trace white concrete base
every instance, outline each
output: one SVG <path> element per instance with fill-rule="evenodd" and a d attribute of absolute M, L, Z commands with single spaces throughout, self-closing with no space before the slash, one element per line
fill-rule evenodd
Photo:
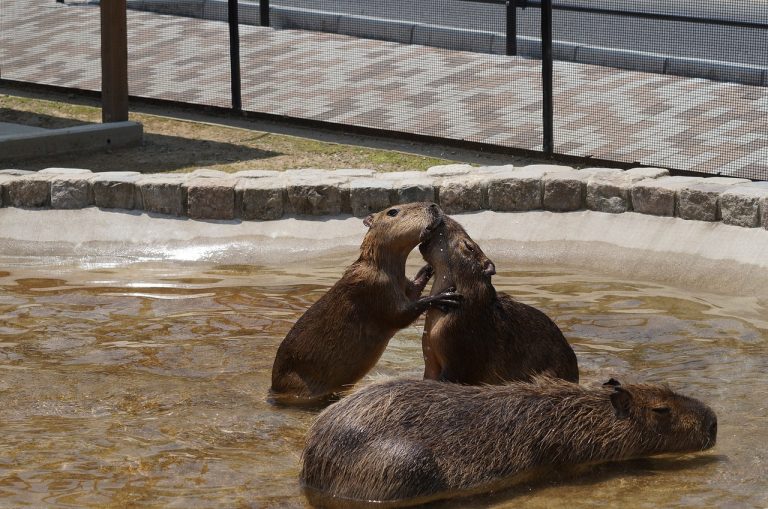
<path fill-rule="evenodd" d="M 0 137 L 0 160 L 7 161 L 18 161 L 33 157 L 38 157 L 77 152 L 99 150 L 137 145 L 141 142 L 143 134 L 142 124 L 131 121 L 102 124 L 93 124 L 57 129 L 30 129 L 24 126 L 14 126 L 6 125 Z"/>
<path fill-rule="evenodd" d="M 768 296 L 768 231 L 757 228 L 748 229 L 729 225 L 628 213 L 615 215 L 588 211 L 557 213 L 541 211 L 507 213 L 485 212 L 455 215 L 501 270 L 510 270 L 520 265 L 568 266 L 628 279 L 658 281 L 677 286 L 733 295 Z M 0 256 L 23 257 L 57 256 L 91 259 L 95 257 L 121 263 L 151 260 L 203 261 L 223 263 L 276 264 L 314 259 L 321 256 L 343 253 L 352 259 L 366 230 L 361 219 L 347 216 L 311 218 L 288 218 L 265 222 L 200 221 L 134 212 L 103 211 L 93 208 L 78 210 L 29 210 L 6 208 L 0 210 Z"/>

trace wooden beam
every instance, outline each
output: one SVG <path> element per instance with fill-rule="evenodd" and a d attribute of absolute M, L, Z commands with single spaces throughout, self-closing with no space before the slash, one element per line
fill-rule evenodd
<path fill-rule="evenodd" d="M 127 60 L 127 35 L 126 0 L 101 0 L 100 4 L 101 24 L 101 55 L 102 77 L 102 119 L 104 123 L 128 120 L 128 83 Z"/>

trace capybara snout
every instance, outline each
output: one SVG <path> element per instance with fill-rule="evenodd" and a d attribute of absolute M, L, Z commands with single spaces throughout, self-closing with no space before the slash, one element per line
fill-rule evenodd
<path fill-rule="evenodd" d="M 369 233 L 379 237 L 385 238 L 390 249 L 397 251 L 405 249 L 409 251 L 419 243 L 429 238 L 438 225 L 442 223 L 443 217 L 442 211 L 437 204 L 429 202 L 419 202 L 406 204 L 395 205 L 377 213 L 368 215 L 364 220 L 364 224 L 369 228 Z"/>

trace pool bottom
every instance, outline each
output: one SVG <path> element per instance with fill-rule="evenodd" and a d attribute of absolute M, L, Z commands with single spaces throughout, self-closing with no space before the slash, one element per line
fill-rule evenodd
<path fill-rule="evenodd" d="M 197 507 L 224 506 L 302 506 L 307 504 L 298 485 L 299 459 L 304 437 L 315 412 L 273 407 L 266 402 L 272 360 L 278 344 L 301 313 L 329 287 L 356 255 L 353 249 L 342 254 L 279 264 L 217 263 L 176 260 L 84 265 L 73 258 L 67 263 L 42 257 L 5 257 L 0 277 L 0 403 L 5 411 L 0 427 L 0 505 Z M 714 450 L 680 458 L 659 458 L 600 466 L 575 477 L 550 478 L 492 496 L 442 504 L 449 507 L 591 507 L 595 505 L 642 507 L 766 506 L 766 407 L 768 332 L 766 304 L 757 297 L 733 297 L 557 266 L 523 266 L 501 261 L 494 279 L 497 288 L 545 311 L 558 323 L 578 354 L 583 383 L 597 384 L 612 376 L 624 381 L 668 382 L 675 390 L 704 400 L 717 411 L 721 430 Z M 395 376 L 420 377 L 423 368 L 420 345 L 421 321 L 398 333 L 367 380 Z M 414 257 L 407 270 L 414 274 L 420 262 Z"/>

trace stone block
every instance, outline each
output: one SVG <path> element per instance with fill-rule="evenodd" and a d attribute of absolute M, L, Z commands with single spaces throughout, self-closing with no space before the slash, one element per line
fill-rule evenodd
<path fill-rule="evenodd" d="M 330 176 L 334 177 L 349 178 L 371 178 L 376 175 L 376 171 L 369 169 L 336 169 L 329 172 Z"/>
<path fill-rule="evenodd" d="M 4 206 L 8 206 L 6 199 L 5 200 L 4 195 L 6 195 L 5 184 L 9 182 L 15 178 L 14 176 L 5 174 L 0 174 L 0 207 Z"/>
<path fill-rule="evenodd" d="M 294 179 L 289 182 L 286 188 L 287 192 L 287 200 L 291 212 L 301 215 L 335 215 L 345 212 L 351 212 L 351 205 L 349 205 L 349 188 L 343 185 L 346 181 L 318 176 L 318 177 Z"/>
<path fill-rule="evenodd" d="M 92 175 L 89 171 L 88 173 L 73 173 L 51 174 L 51 207 L 55 209 L 78 209 L 85 208 L 94 204 L 94 197 L 92 185 Z"/>
<path fill-rule="evenodd" d="M 475 176 L 464 175 L 462 176 L 447 178 L 440 182 L 437 193 L 440 206 L 444 212 L 448 214 L 481 210 L 487 208 L 488 204 L 488 183 L 487 179 Z"/>
<path fill-rule="evenodd" d="M 37 172 L 29 170 L 11 169 L 4 169 L 0 171 L 0 175 L 7 176 L 22 176 L 27 175 L 36 174 Z"/>
<path fill-rule="evenodd" d="M 571 171 L 569 172 L 558 172 L 549 174 L 542 177 L 543 197 L 543 209 L 551 211 L 562 212 L 579 210 L 585 207 L 586 179 L 578 175 L 578 172 Z"/>
<path fill-rule="evenodd" d="M 101 172 L 95 173 L 91 182 L 93 190 L 94 203 L 97 207 L 111 209 L 128 209 L 141 208 L 140 196 L 137 200 L 137 195 L 135 187 L 135 183 L 142 175 L 137 172 Z"/>
<path fill-rule="evenodd" d="M 760 202 L 768 196 L 768 188 L 760 186 L 754 186 L 746 184 L 731 187 L 720 195 L 720 210 L 723 223 L 737 226 L 748 227 L 757 227 L 761 224 Z"/>
<path fill-rule="evenodd" d="M 760 201 L 761 220 L 761 224 L 764 229 L 768 230 L 768 197 L 763 197 Z"/>
<path fill-rule="evenodd" d="M 669 171 L 664 168 L 642 167 L 628 169 L 624 173 L 630 177 L 633 181 L 637 181 L 645 179 L 657 179 L 663 177 L 669 176 Z"/>
<path fill-rule="evenodd" d="M 390 195 L 393 188 L 393 183 L 387 180 L 368 178 L 353 179 L 348 185 L 350 205 L 352 214 L 358 217 L 364 217 L 371 213 L 377 212 L 391 206 Z"/>
<path fill-rule="evenodd" d="M 87 169 L 73 168 L 68 168 L 52 167 L 43 169 L 38 172 L 39 174 L 62 175 L 75 175 L 92 174 L 92 171 Z"/>
<path fill-rule="evenodd" d="M 236 207 L 239 217 L 246 220 L 275 220 L 283 217 L 285 211 L 286 195 L 285 186 L 281 179 L 275 178 L 262 178 L 258 179 L 240 179 L 235 187 L 236 199 Z"/>
<path fill-rule="evenodd" d="M 349 36 L 391 41 L 408 44 L 410 44 L 415 25 L 413 22 L 357 15 L 342 15 L 339 20 L 338 33 Z"/>
<path fill-rule="evenodd" d="M 235 187 L 239 180 L 229 177 L 224 178 L 206 177 L 194 177 L 184 183 L 187 195 L 187 213 L 190 218 L 217 220 L 226 220 L 235 218 Z"/>
<path fill-rule="evenodd" d="M 186 214 L 187 192 L 184 184 L 188 177 L 186 174 L 172 174 L 168 175 L 148 175 L 137 180 L 136 185 L 137 191 L 140 196 L 143 208 L 146 212 L 150 212 L 176 216 L 182 216 Z"/>
<path fill-rule="evenodd" d="M 729 185 L 749 184 L 751 181 L 748 179 L 743 178 L 727 177 L 709 177 L 704 180 L 708 183 L 716 184 Z"/>
<path fill-rule="evenodd" d="M 632 185 L 630 180 L 620 173 L 616 174 L 597 174 L 588 178 L 586 186 L 586 205 L 589 210 L 599 211 L 609 213 L 621 213 L 632 210 L 630 190 Z"/>
<path fill-rule="evenodd" d="M 199 168 L 188 174 L 192 178 L 231 178 L 233 174 L 217 170 L 207 168 Z"/>
<path fill-rule="evenodd" d="M 575 171 L 573 167 L 562 165 L 540 164 L 535 164 L 516 168 L 517 171 L 535 172 L 540 173 L 542 176 L 554 173 L 569 172 Z"/>
<path fill-rule="evenodd" d="M 692 177 L 669 177 L 663 176 L 659 178 L 653 178 L 642 180 L 631 185 L 631 191 L 632 207 L 634 211 L 645 214 L 671 217 L 675 216 L 678 198 L 678 192 L 684 187 L 700 181 L 700 179 Z"/>
<path fill-rule="evenodd" d="M 433 177 L 453 177 L 472 173 L 474 169 L 470 164 L 450 164 L 448 165 L 440 165 L 429 168 L 426 172 L 427 175 Z"/>
<path fill-rule="evenodd" d="M 619 175 L 624 173 L 624 171 L 620 169 L 615 168 L 593 167 L 589 167 L 576 170 L 579 174 L 586 178 L 600 176 Z"/>
<path fill-rule="evenodd" d="M 282 173 L 284 177 L 293 179 L 298 178 L 326 178 L 329 176 L 330 172 L 327 170 L 311 168 L 307 168 L 303 169 L 291 169 L 283 171 Z"/>
<path fill-rule="evenodd" d="M 510 177 L 495 177 L 490 179 L 488 185 L 488 205 L 491 210 L 498 211 L 524 211 L 541 209 L 543 205 L 543 190 L 541 176 L 525 176 L 523 171 L 520 176 Z"/>
<path fill-rule="evenodd" d="M 280 176 L 283 172 L 271 170 L 244 170 L 230 174 L 234 178 L 272 178 Z"/>
<path fill-rule="evenodd" d="M 396 181 L 407 179 L 426 178 L 431 178 L 423 171 L 412 170 L 408 171 L 384 172 L 375 173 L 374 178 L 380 178 L 385 180 Z"/>
<path fill-rule="evenodd" d="M 721 194 L 728 190 L 732 186 L 712 183 L 707 179 L 700 179 L 699 183 L 695 183 L 682 187 L 677 194 L 677 206 L 676 215 L 682 219 L 714 222 L 720 220 L 719 203 Z"/>
<path fill-rule="evenodd" d="M 50 205 L 50 176 L 34 173 L 7 180 L 3 185 L 3 202 L 5 206 L 32 208 L 37 207 L 44 207 Z"/>
<path fill-rule="evenodd" d="M 506 165 L 481 166 L 473 168 L 473 173 L 478 174 L 487 174 L 492 175 L 502 173 L 502 174 L 507 173 L 516 169 L 515 165 L 510 164 Z"/>
<path fill-rule="evenodd" d="M 454 50 L 487 53 L 491 51 L 495 33 L 488 31 L 477 31 L 425 23 L 417 23 L 413 25 L 412 34 L 412 39 L 409 43 L 425 46 L 443 48 Z"/>
<path fill-rule="evenodd" d="M 404 179 L 394 182 L 391 198 L 393 204 L 409 203 L 414 202 L 436 202 L 436 192 L 433 179 L 427 178 L 422 172 L 422 177 L 410 178 Z"/>

